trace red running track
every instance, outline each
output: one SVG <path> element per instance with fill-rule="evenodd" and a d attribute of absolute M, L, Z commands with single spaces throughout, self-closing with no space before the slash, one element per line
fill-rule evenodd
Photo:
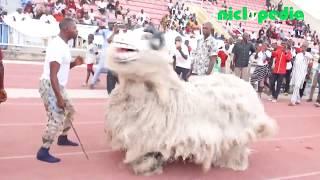
<path fill-rule="evenodd" d="M 301 106 L 291 107 L 287 106 L 288 102 L 283 100 L 275 104 L 266 101 L 264 102 L 267 112 L 278 121 L 280 128 L 279 134 L 272 139 L 260 141 L 252 145 L 253 153 L 250 157 L 250 166 L 248 170 L 243 172 L 236 172 L 226 169 L 213 168 L 206 174 L 202 173 L 201 167 L 190 164 L 177 163 L 166 166 L 162 175 L 150 177 L 140 177 L 133 175 L 129 168 L 122 164 L 123 153 L 110 151 L 104 132 L 104 109 L 106 100 L 92 99 L 74 99 L 74 104 L 77 112 L 74 124 L 89 155 L 90 160 L 86 160 L 79 147 L 59 147 L 53 144 L 51 152 L 63 160 L 57 164 L 47 164 L 36 160 L 35 155 L 41 143 L 41 135 L 44 130 L 46 120 L 43 106 L 39 98 L 32 99 L 10 99 L 5 103 L 0 105 L 0 180 L 38 179 L 67 180 L 73 179 L 82 180 L 92 179 L 97 180 L 128 180 L 143 179 L 166 180 L 209 180 L 213 179 L 226 180 L 280 180 L 284 179 L 315 180 L 320 180 L 320 131 L 319 110 L 311 104 L 304 102 Z M 25 66 L 19 69 L 18 65 L 6 65 L 6 79 L 7 87 L 21 87 L 21 84 L 29 85 L 29 88 L 37 88 L 36 82 L 37 75 L 22 72 L 38 72 L 36 67 Z M 70 87 L 81 87 L 81 78 L 73 76 L 81 76 L 80 67 L 71 77 L 72 82 Z M 71 138 L 75 140 L 74 132 L 70 132 Z M 28 83 L 24 82 L 29 79 Z"/>
<path fill-rule="evenodd" d="M 4 64 L 5 68 L 5 86 L 8 88 L 19 88 L 34 89 L 38 88 L 39 84 L 39 80 L 41 76 L 43 70 L 43 66 L 39 64 L 6 64 L 8 63 Z M 83 67 L 76 67 L 71 70 L 70 75 L 70 76 L 67 87 L 69 89 L 85 89 L 87 88 L 81 86 L 84 82 L 86 77 L 86 69 Z M 101 82 L 97 84 L 96 89 L 105 89 L 106 85 L 106 74 L 101 74 L 100 76 L 100 80 Z"/>

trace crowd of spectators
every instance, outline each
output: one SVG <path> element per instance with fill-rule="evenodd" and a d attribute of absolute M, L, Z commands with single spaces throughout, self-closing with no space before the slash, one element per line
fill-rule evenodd
<path fill-rule="evenodd" d="M 14 12 L 13 17 L 18 16 L 23 20 L 27 18 L 38 19 L 43 21 L 47 23 L 60 22 L 66 17 L 70 17 L 74 19 L 78 24 L 93 25 L 101 25 L 106 26 L 110 22 L 115 22 L 129 25 L 129 27 L 143 26 L 147 24 L 151 23 L 152 19 L 150 19 L 148 14 L 144 12 L 144 8 L 138 13 L 133 12 L 128 8 L 126 8 L 126 4 L 121 4 L 120 1 L 108 0 L 46 0 L 40 1 L 24 0 L 21 7 L 18 8 L 16 12 Z M 1 20 L 7 13 L 1 9 Z"/>

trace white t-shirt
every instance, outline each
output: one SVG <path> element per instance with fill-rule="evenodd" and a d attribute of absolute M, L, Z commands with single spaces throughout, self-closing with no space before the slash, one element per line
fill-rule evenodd
<path fill-rule="evenodd" d="M 176 49 L 174 53 L 174 54 L 176 58 L 176 65 L 177 67 L 181 67 L 187 69 L 191 69 L 191 59 L 190 61 L 188 50 L 186 46 L 184 45 L 181 46 L 183 54 L 187 55 L 189 57 L 186 59 L 184 59 L 179 51 L 179 50 Z"/>
<path fill-rule="evenodd" d="M 185 10 L 184 12 L 187 17 L 189 17 L 191 13 L 190 12 L 189 10 Z"/>
<path fill-rule="evenodd" d="M 83 23 L 89 25 L 91 25 L 92 24 L 92 20 L 90 18 L 88 19 L 83 18 Z"/>
<path fill-rule="evenodd" d="M 252 39 L 257 39 L 257 35 L 254 31 L 251 35 L 251 39 L 254 40 Z"/>
<path fill-rule="evenodd" d="M 96 48 L 95 44 L 92 43 L 88 45 L 86 53 L 86 64 L 95 64 L 96 60 L 96 52 L 98 52 L 97 47 Z"/>
<path fill-rule="evenodd" d="M 108 4 L 106 3 L 108 2 L 102 1 L 104 2 L 100 1 L 95 1 L 95 4 L 99 7 L 97 8 L 102 8 L 102 9 L 106 8 Z"/>
<path fill-rule="evenodd" d="M 91 21 L 92 19 L 92 22 L 95 18 L 96 14 L 93 12 L 91 13 L 90 11 L 88 14 L 90 18 Z"/>
<path fill-rule="evenodd" d="M 233 47 L 234 49 L 234 44 L 230 44 L 232 45 L 229 45 L 229 49 L 227 51 L 229 55 L 229 56 L 233 54 L 232 51 Z"/>
<path fill-rule="evenodd" d="M 17 23 L 18 22 L 22 21 L 23 18 L 28 19 L 30 19 L 30 16 L 26 15 L 27 14 L 21 13 L 21 14 L 17 12 L 13 12 L 13 13 L 7 16 L 12 17 L 12 20 L 15 19 Z"/>
<path fill-rule="evenodd" d="M 277 34 L 278 33 L 280 32 L 280 24 L 275 24 Z"/>
<path fill-rule="evenodd" d="M 178 14 L 180 13 L 177 13 L 177 19 L 180 20 L 182 19 L 182 13 Z"/>
<path fill-rule="evenodd" d="M 62 3 L 58 3 L 60 4 L 55 4 L 54 11 L 53 15 L 54 14 L 62 13 L 62 9 L 63 11 L 66 7 L 66 5 Z"/>
<path fill-rule="evenodd" d="M 70 50 L 68 44 L 59 36 L 58 36 L 48 43 L 48 46 L 46 50 L 46 54 L 45 58 L 43 74 L 42 73 L 41 79 L 45 79 L 50 80 L 50 62 L 57 62 L 60 64 L 60 68 L 57 75 L 59 84 L 64 87 L 65 87 L 68 81 L 71 59 L 72 59 Z"/>
<path fill-rule="evenodd" d="M 175 12 L 176 13 L 178 11 L 175 6 L 171 9 L 171 13 Z M 175 15 L 174 13 L 173 15 Z"/>
<path fill-rule="evenodd" d="M 270 51 L 265 51 L 267 52 L 259 52 L 258 54 L 258 58 L 254 60 L 256 61 L 258 66 L 263 66 L 269 63 L 266 61 L 267 57 L 270 58 L 271 56 Z"/>
<path fill-rule="evenodd" d="M 50 22 L 48 23 L 53 23 L 57 22 L 55 18 L 51 15 L 48 15 L 44 14 L 40 17 L 40 21 L 41 21 L 45 23 Z"/>
<path fill-rule="evenodd" d="M 147 14 L 145 12 L 143 13 L 140 12 L 137 16 L 138 20 L 143 22 L 147 20 Z M 142 20 L 141 21 L 141 19 L 142 19 Z"/>

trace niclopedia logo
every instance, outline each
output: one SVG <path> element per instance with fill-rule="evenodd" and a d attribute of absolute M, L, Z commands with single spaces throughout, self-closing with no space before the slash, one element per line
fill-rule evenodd
<path fill-rule="evenodd" d="M 298 10 L 294 12 L 292 7 L 288 8 L 289 7 L 284 7 L 282 11 L 270 10 L 272 11 L 261 10 L 257 13 L 258 12 L 250 11 L 248 14 L 248 8 L 243 6 L 242 10 L 238 10 L 234 11 L 233 10 L 231 6 L 228 11 L 226 10 L 220 10 L 218 13 L 218 20 L 242 20 L 255 19 L 257 15 L 258 17 L 258 23 L 261 24 L 266 20 L 269 18 L 269 19 L 274 21 L 276 20 L 280 20 L 284 21 L 289 20 L 295 20 L 293 19 L 300 20 L 304 20 L 304 15 L 303 11 L 299 10 Z"/>

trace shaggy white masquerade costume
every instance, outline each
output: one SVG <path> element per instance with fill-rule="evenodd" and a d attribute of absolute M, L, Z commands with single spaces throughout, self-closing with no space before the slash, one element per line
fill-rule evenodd
<path fill-rule="evenodd" d="M 146 33 L 141 29 L 118 36 L 108 50 L 108 67 L 117 73 L 120 83 L 111 94 L 107 109 L 105 130 L 110 139 L 112 148 L 116 150 L 122 150 L 126 152 L 124 163 L 129 164 L 136 174 L 148 175 L 162 172 L 162 167 L 165 163 L 181 159 L 202 165 L 204 170 L 209 170 L 211 166 L 226 167 L 235 170 L 247 170 L 249 152 L 248 145 L 256 139 L 271 136 L 276 132 L 277 128 L 275 121 L 266 115 L 264 108 L 255 91 L 250 84 L 232 75 L 220 74 L 216 73 L 212 76 L 193 77 L 190 82 L 182 82 L 167 61 L 172 57 L 168 57 L 161 34 L 149 28 Z"/>

